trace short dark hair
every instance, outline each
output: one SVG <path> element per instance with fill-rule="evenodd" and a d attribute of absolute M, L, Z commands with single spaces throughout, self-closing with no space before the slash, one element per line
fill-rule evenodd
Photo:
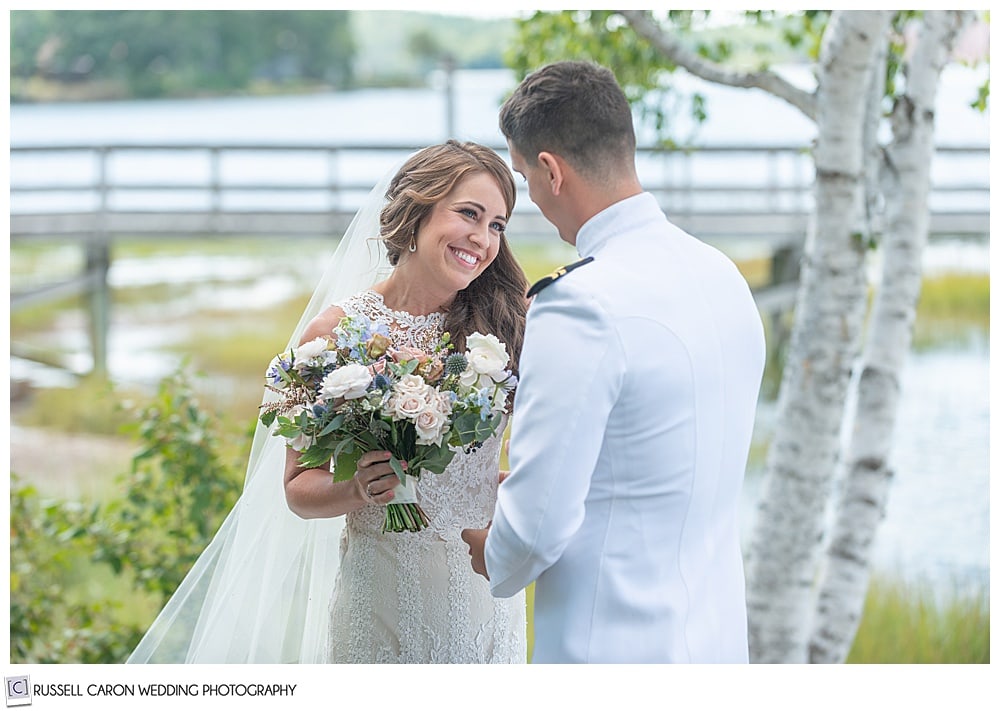
<path fill-rule="evenodd" d="M 630 105 L 614 75 L 609 69 L 591 62 L 579 61 L 561 61 L 543 67 L 525 77 L 501 108 L 499 122 L 502 133 L 511 144 L 531 165 L 535 164 L 539 152 L 546 151 L 558 154 L 584 175 L 594 178 L 633 164 L 636 142 Z"/>

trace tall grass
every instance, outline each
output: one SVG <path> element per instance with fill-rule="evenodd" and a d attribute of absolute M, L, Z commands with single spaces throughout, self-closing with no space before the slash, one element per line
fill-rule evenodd
<path fill-rule="evenodd" d="M 974 593 L 943 595 L 926 584 L 906 583 L 880 576 L 874 576 L 868 592 L 861 622 L 847 663 L 897 663 L 901 664 L 990 663 L 990 618 L 988 589 L 984 588 Z"/>
<path fill-rule="evenodd" d="M 953 343 L 963 344 L 972 340 L 981 339 L 983 334 L 988 334 L 990 323 L 990 278 L 988 274 L 960 274 L 951 273 L 926 277 L 923 281 L 917 309 L 913 338 L 914 348 L 920 350 Z"/>

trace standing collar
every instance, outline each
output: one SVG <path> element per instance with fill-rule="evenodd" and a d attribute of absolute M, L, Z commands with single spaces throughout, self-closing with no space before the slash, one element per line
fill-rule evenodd
<path fill-rule="evenodd" d="M 596 255 L 613 235 L 629 231 L 648 221 L 656 219 L 666 220 L 654 196 L 646 191 L 613 204 L 590 218 L 578 231 L 576 242 L 577 251 L 581 257 Z"/>

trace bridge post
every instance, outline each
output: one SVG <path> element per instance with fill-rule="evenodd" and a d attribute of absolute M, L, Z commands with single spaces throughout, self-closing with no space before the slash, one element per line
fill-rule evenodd
<path fill-rule="evenodd" d="M 90 335 L 92 360 L 92 373 L 102 377 L 107 377 L 108 337 L 110 325 L 110 292 L 108 282 L 108 274 L 110 267 L 110 241 L 108 231 L 108 178 L 107 174 L 108 148 L 101 148 L 98 152 L 98 193 L 99 203 L 94 235 L 85 243 L 85 272 L 90 282 L 88 290 Z"/>
<path fill-rule="evenodd" d="M 105 378 L 108 373 L 107 363 L 108 353 L 108 335 L 110 327 L 110 291 L 108 283 L 108 273 L 110 266 L 110 246 L 106 233 L 97 235 L 86 243 L 86 270 L 91 282 L 88 292 L 91 347 L 93 363 L 92 373 Z"/>
<path fill-rule="evenodd" d="M 220 223 L 220 214 L 222 210 L 222 195 L 221 188 L 222 182 L 221 151 L 219 147 L 212 147 L 209 152 L 210 172 L 209 180 L 210 202 L 210 225 L 213 232 L 219 231 Z"/>

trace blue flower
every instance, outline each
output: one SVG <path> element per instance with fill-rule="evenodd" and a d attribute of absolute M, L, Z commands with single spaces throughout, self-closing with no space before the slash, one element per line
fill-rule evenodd
<path fill-rule="evenodd" d="M 387 324 L 377 323 L 373 323 L 369 321 L 365 324 L 365 328 L 360 340 L 367 343 L 374 335 L 378 334 L 388 338 L 390 336 Z"/>
<path fill-rule="evenodd" d="M 268 382 L 272 385 L 278 386 L 283 382 L 282 371 L 287 372 L 292 368 L 292 363 L 288 360 L 279 358 L 267 371 L 265 376 Z"/>

